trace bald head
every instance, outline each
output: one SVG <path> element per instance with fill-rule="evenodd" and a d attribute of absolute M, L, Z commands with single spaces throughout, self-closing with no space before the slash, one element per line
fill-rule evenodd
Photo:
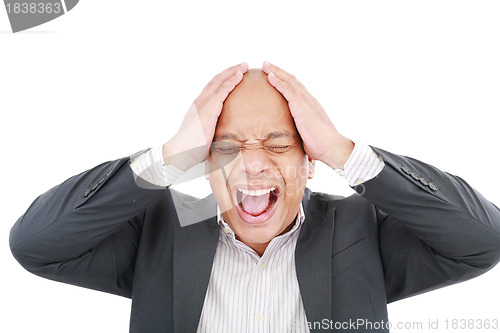
<path fill-rule="evenodd" d="M 250 69 L 243 77 L 242 81 L 239 84 L 229 95 L 224 103 L 222 112 L 219 118 L 216 130 L 216 135 L 220 134 L 227 131 L 237 131 L 243 133 L 250 134 L 255 138 L 260 138 L 263 129 L 272 130 L 271 126 L 281 123 L 293 134 L 296 134 L 295 126 L 289 110 L 287 101 L 268 81 L 267 75 L 260 69 Z"/>
<path fill-rule="evenodd" d="M 288 105 L 287 101 L 283 97 L 268 81 L 267 75 L 260 69 L 251 69 L 246 73 L 245 73 L 242 80 L 229 95 L 224 104 L 224 107 L 227 108 L 235 104 L 241 103 L 249 105 L 249 103 L 256 104 L 260 101 L 261 104 L 269 105 L 269 103 L 277 104 Z M 264 106 L 262 105 L 252 105 L 255 106 Z"/>
<path fill-rule="evenodd" d="M 269 83 L 268 81 L 267 74 L 265 73 L 260 69 L 255 68 L 253 69 L 249 69 L 243 76 L 242 82 L 234 89 L 236 90 L 241 89 L 250 84 L 266 86 L 268 86 L 274 89 Z"/>
<path fill-rule="evenodd" d="M 252 80 L 264 82 L 268 82 L 267 78 L 267 74 L 262 71 L 263 70 L 256 68 L 252 68 L 254 69 L 250 69 L 244 74 L 243 78 L 243 82 L 248 81 L 248 82 Z"/>

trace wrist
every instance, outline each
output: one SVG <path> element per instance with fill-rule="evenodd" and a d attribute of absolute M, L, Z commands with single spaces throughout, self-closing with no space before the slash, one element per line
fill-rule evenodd
<path fill-rule="evenodd" d="M 182 171 L 186 171 L 196 164 L 191 162 L 190 159 L 186 158 L 186 154 L 182 150 L 178 148 L 173 141 L 169 141 L 164 144 L 162 149 L 163 159 L 164 165 L 171 165 Z"/>
<path fill-rule="evenodd" d="M 171 165 L 182 171 L 186 171 L 205 160 L 208 154 L 206 146 L 202 146 L 188 149 L 184 147 L 177 145 L 173 139 L 163 144 L 162 150 L 164 165 Z"/>
<path fill-rule="evenodd" d="M 354 148 L 354 144 L 351 140 L 343 136 L 338 137 L 329 142 L 333 142 L 323 162 L 324 162 L 333 169 L 336 170 L 338 169 L 343 170 L 344 166 L 348 160 Z"/>

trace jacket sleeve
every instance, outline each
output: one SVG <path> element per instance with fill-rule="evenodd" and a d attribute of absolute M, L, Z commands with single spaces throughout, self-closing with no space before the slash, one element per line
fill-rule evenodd
<path fill-rule="evenodd" d="M 377 148 L 373 148 L 384 160 L 385 166 L 379 176 L 353 188 L 360 194 L 373 203 L 377 210 L 379 228 L 379 243 L 384 270 L 387 298 L 390 302 L 476 277 L 494 267 L 500 259 L 500 210 L 460 178 L 441 171 L 434 167 L 414 159 L 389 153 Z"/>
<path fill-rule="evenodd" d="M 107 292 L 131 298 L 131 293 L 135 259 L 142 228 L 142 217 L 147 206 L 163 194 L 166 187 L 138 186 L 130 166 L 130 157 L 120 159 L 102 164 L 69 179 L 38 197 L 12 227 L 9 240 L 12 253 L 23 267 L 34 274 L 53 280 Z"/>

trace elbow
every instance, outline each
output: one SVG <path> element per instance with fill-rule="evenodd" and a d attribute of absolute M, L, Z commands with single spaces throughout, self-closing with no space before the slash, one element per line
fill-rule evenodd
<path fill-rule="evenodd" d="M 11 252 L 13 256 L 22 267 L 31 272 L 34 268 L 34 263 L 30 255 L 28 255 L 29 251 L 27 250 L 25 245 L 17 242 L 17 237 L 13 236 L 11 231 L 11 233 L 9 239 L 9 244 Z"/>
<path fill-rule="evenodd" d="M 464 259 L 470 260 L 470 265 L 480 270 L 487 271 L 496 266 L 500 261 L 500 216 L 495 216 L 487 219 L 478 220 L 473 221 L 476 228 L 472 229 L 468 229 L 468 235 L 466 241 L 461 243 L 462 248 L 469 248 L 470 257 Z"/>
<path fill-rule="evenodd" d="M 500 209 L 495 207 L 494 212 L 490 214 L 488 219 L 483 219 L 483 225 L 486 225 L 488 228 L 486 234 L 482 237 L 485 243 L 485 248 L 489 249 L 489 253 L 490 269 L 497 265 L 500 261 Z"/>
<path fill-rule="evenodd" d="M 34 252 L 32 248 L 24 244 L 20 244 L 13 246 L 11 242 L 11 252 L 13 256 L 24 269 L 33 274 L 44 277 L 44 273 L 50 265 L 46 260 L 42 260 L 42 258 Z"/>
<path fill-rule="evenodd" d="M 490 268 L 492 268 L 497 265 L 500 261 L 500 233 L 497 233 L 493 246 L 491 262 L 491 264 Z"/>
<path fill-rule="evenodd" d="M 500 233 L 492 233 L 491 237 L 488 238 L 488 240 L 483 240 L 481 243 L 481 247 L 476 250 L 476 255 L 471 258 L 474 263 L 472 266 L 484 271 L 488 271 L 497 265 L 500 261 Z"/>
<path fill-rule="evenodd" d="M 17 222 L 12 228 L 10 232 L 9 239 L 9 245 L 11 252 L 13 256 L 18 262 L 22 267 L 31 272 L 34 272 L 42 265 L 40 261 L 40 252 L 37 256 L 37 252 L 34 247 L 29 240 L 29 238 L 25 238 L 21 229 L 20 228 Z"/>
<path fill-rule="evenodd" d="M 463 272 L 467 274 L 480 275 L 494 268 L 500 261 L 500 232 L 490 228 L 480 228 L 473 230 L 469 230 L 468 236 L 461 238 L 460 242 L 455 242 L 455 248 L 460 255 L 454 255 L 444 256 L 452 259 L 456 264 L 463 265 L 462 268 Z"/>
<path fill-rule="evenodd" d="M 490 265 L 490 269 L 497 265 L 500 261 L 500 232 L 499 228 L 491 228 L 489 235 L 489 237 L 483 237 L 486 239 L 485 242 L 485 248 L 489 249 L 488 253 L 488 257 Z M 496 221 L 500 223 L 500 218 Z"/>

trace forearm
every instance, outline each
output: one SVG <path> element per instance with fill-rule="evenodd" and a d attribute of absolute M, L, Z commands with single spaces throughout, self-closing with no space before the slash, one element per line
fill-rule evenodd
<path fill-rule="evenodd" d="M 60 262 L 77 257 L 93 248 L 122 227 L 131 219 L 145 209 L 148 204 L 160 196 L 161 192 L 137 186 L 132 171 L 129 166 L 129 158 L 123 158 L 118 160 L 105 163 L 69 179 L 38 197 L 12 228 L 10 235 L 10 246 L 15 257 L 24 266 L 32 270 L 49 263 Z"/>
<path fill-rule="evenodd" d="M 376 177 L 354 188 L 359 193 L 374 204 L 380 210 L 402 225 L 413 235 L 417 237 L 427 245 L 445 258 L 458 261 L 473 267 L 484 269 L 490 268 L 497 263 L 500 258 L 500 210 L 461 179 L 441 171 L 425 163 L 407 157 L 396 155 L 374 148 L 384 161 L 385 167 Z"/>

